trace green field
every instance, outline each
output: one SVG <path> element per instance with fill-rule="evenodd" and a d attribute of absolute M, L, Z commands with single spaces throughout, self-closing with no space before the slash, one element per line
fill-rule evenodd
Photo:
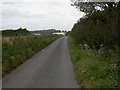
<path fill-rule="evenodd" d="M 117 50 L 112 50 L 100 52 L 97 50 L 89 49 L 85 49 L 85 50 L 81 48 L 80 47 L 79 45 L 75 44 L 75 41 L 71 38 L 69 36 L 69 45 L 72 61 L 74 65 L 74 72 L 75 70 L 76 79 L 78 83 L 81 88 L 114 88 L 119 87 L 118 80 L 119 76 L 118 78 L 118 64 L 117 66 L 118 59 L 118 55 Z"/>
<path fill-rule="evenodd" d="M 27 59 L 34 55 L 35 53 L 41 50 L 54 41 L 60 37 L 56 35 L 41 35 L 37 36 L 31 35 L 21 36 L 23 35 L 19 35 L 17 36 L 3 36 L 2 39 L 2 50 L 3 48 L 2 53 L 2 75 L 3 77 L 7 74 L 9 73 L 14 69 L 23 63 Z"/>

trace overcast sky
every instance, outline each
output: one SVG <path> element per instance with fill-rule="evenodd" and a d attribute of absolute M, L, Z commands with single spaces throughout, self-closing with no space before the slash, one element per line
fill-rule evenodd
<path fill-rule="evenodd" d="M 35 30 L 50 29 L 67 30 L 71 30 L 71 29 L 76 21 L 77 22 L 78 19 L 83 16 L 83 13 L 78 11 L 75 7 L 71 6 L 71 1 L 69 0 L 38 0 L 40 1 L 34 0 L 15 0 L 17 1 L 12 0 L 12 3 L 11 0 L 7 0 L 6 2 L 2 2 L 2 29 L 16 29 L 20 27 L 27 28 L 29 30 Z"/>

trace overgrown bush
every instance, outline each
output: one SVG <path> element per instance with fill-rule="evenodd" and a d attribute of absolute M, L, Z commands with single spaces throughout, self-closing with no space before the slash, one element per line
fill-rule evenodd
<path fill-rule="evenodd" d="M 118 32 L 119 32 L 118 27 L 119 25 L 118 20 L 119 16 L 118 18 L 118 13 L 119 10 L 120 11 L 120 9 L 118 10 L 118 8 L 119 7 L 114 7 L 112 8 L 108 8 L 102 11 L 97 11 L 92 14 L 92 15 L 85 18 L 81 18 L 74 26 L 72 29 L 71 35 L 77 43 L 82 44 L 86 43 L 87 44 L 91 47 L 93 47 L 93 46 L 97 49 L 99 49 L 101 44 L 103 44 L 105 48 L 116 48 L 114 47 L 118 46 L 119 39 L 118 39 L 119 37 Z"/>
<path fill-rule="evenodd" d="M 98 2 L 84 2 L 86 3 L 81 2 L 78 0 L 75 1 L 79 1 L 73 4 L 81 11 L 86 13 L 86 15 L 82 18 L 79 19 L 77 23 L 75 23 L 73 27 L 71 32 L 69 34 L 72 38 L 74 42 L 69 44 L 73 44 L 71 46 L 71 54 L 74 66 L 75 67 L 76 77 L 80 86 L 87 88 L 94 87 L 92 88 L 101 87 L 105 87 L 109 88 L 114 87 L 120 87 L 119 85 L 120 83 L 120 54 L 120 28 L 120 2 L 117 3 L 113 2 L 106 2 L 102 3 Z M 87 45 L 91 48 L 82 50 L 79 46 L 85 44 Z M 96 10 L 95 7 L 98 6 L 104 10 Z M 82 72 L 83 70 L 84 68 L 84 72 Z"/>

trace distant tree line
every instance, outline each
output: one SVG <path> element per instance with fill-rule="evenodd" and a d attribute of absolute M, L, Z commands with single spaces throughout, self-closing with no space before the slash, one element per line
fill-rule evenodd
<path fill-rule="evenodd" d="M 30 32 L 35 33 L 39 33 L 43 35 L 46 35 L 51 34 L 55 32 L 62 32 L 59 30 L 53 29 L 50 29 L 46 30 L 35 30 Z"/>
<path fill-rule="evenodd" d="M 30 35 L 31 33 L 25 28 L 18 28 L 20 29 L 12 30 L 13 29 L 7 30 L 3 30 L 2 32 L 2 36 L 17 36 L 26 35 Z"/>
<path fill-rule="evenodd" d="M 101 45 L 105 47 L 106 48 L 115 48 L 120 46 L 120 14 L 120 2 L 106 2 L 102 3 L 94 2 L 75 2 L 73 5 L 81 11 L 86 13 L 86 15 L 78 20 L 77 23 L 75 23 L 70 34 L 76 42 L 78 44 L 87 44 L 92 48 L 94 48 L 99 49 Z M 99 9 L 97 8 L 98 6 L 99 8 Z"/>
<path fill-rule="evenodd" d="M 38 30 L 30 31 L 25 28 L 19 28 L 15 30 L 11 29 L 2 30 L 2 36 L 19 36 L 23 35 L 21 36 L 27 35 L 31 35 L 35 33 L 38 34 L 44 35 L 48 35 L 52 34 L 56 32 L 67 32 L 63 30 L 50 29 L 46 30 Z M 0 30 L 0 32 L 1 32 L 1 31 Z"/>
<path fill-rule="evenodd" d="M 38 33 L 43 35 L 47 35 L 52 34 L 56 32 L 65 32 L 67 31 L 53 29 L 49 29 L 45 30 L 35 30 L 30 32 L 33 33 Z"/>

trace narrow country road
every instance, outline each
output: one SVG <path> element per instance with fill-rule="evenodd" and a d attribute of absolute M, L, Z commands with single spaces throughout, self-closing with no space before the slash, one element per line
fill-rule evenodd
<path fill-rule="evenodd" d="M 72 62 L 71 62 L 68 48 L 67 41 L 67 37 L 63 37 L 57 40 L 41 51 L 34 55 L 31 59 L 27 60 L 24 64 L 19 67 L 14 71 L 3 79 L 3 88 L 78 88 L 78 86 L 75 80 L 75 76 L 73 70 Z"/>

